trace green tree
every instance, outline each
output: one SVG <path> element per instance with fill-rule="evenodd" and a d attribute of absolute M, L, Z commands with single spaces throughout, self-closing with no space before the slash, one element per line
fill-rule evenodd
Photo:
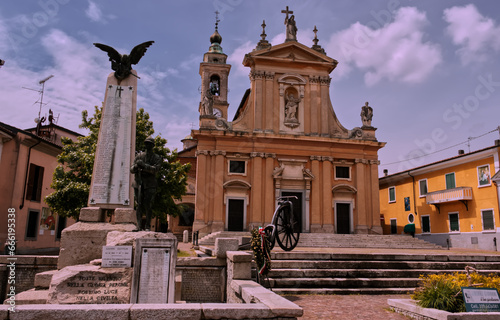
<path fill-rule="evenodd" d="M 53 212 L 65 217 L 71 217 L 78 220 L 80 209 L 87 205 L 99 129 L 101 118 L 101 108 L 95 106 L 93 117 L 89 117 L 86 110 L 82 112 L 82 122 L 79 127 L 90 130 L 89 135 L 80 137 L 75 141 L 68 138 L 62 138 L 63 149 L 58 158 L 59 165 L 55 169 L 51 186 L 55 191 L 46 197 L 45 201 Z M 156 136 L 154 151 L 164 159 L 159 174 L 159 183 L 154 203 L 152 216 L 158 218 L 165 223 L 168 215 L 177 216 L 180 212 L 179 206 L 175 204 L 175 200 L 180 200 L 186 191 L 187 179 L 187 174 L 190 168 L 190 164 L 181 165 L 177 159 L 177 152 L 165 147 L 167 141 L 160 136 Z M 136 151 L 144 150 L 144 139 L 154 134 L 153 123 L 150 119 L 149 114 L 142 109 L 137 110 L 136 129 Z"/>

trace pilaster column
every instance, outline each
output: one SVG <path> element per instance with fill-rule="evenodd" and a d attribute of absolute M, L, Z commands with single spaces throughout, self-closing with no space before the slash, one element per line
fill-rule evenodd
<path fill-rule="evenodd" d="M 265 75 L 263 71 L 256 71 L 254 70 L 251 75 L 252 75 L 255 83 L 254 104 L 254 116 L 255 122 L 254 131 L 262 131 L 263 127 L 263 104 L 265 100 L 264 97 L 264 89 L 263 91 L 264 85 L 263 80 Z"/>
<path fill-rule="evenodd" d="M 323 224 L 322 204 L 321 181 L 323 177 L 320 174 L 320 164 L 321 156 L 310 156 L 311 164 L 311 171 L 314 176 L 318 178 L 312 180 L 311 185 L 312 183 L 311 189 L 312 191 L 310 195 L 311 203 L 311 232 L 320 231 Z"/>
<path fill-rule="evenodd" d="M 249 209 L 250 215 L 251 215 L 248 219 L 252 225 L 258 225 L 263 223 L 264 219 L 264 212 L 262 197 L 263 188 L 258 187 L 254 187 L 251 191 L 251 205 Z M 262 168 L 262 157 L 264 157 L 263 153 L 252 152 L 250 155 L 253 168 L 252 171 L 252 183 L 251 181 L 252 186 L 261 186 L 262 184 L 263 173 Z"/>
<path fill-rule="evenodd" d="M 383 231 L 380 222 L 380 209 L 379 190 L 378 167 L 381 161 L 375 160 L 370 160 L 370 166 L 371 194 L 372 192 L 371 201 L 372 223 L 370 223 L 371 229 L 374 233 L 383 234 Z"/>
<path fill-rule="evenodd" d="M 225 216 L 223 208 L 223 198 L 224 190 L 223 192 L 224 165 L 225 151 L 216 150 L 210 153 L 215 158 L 214 165 L 215 167 L 213 171 L 214 175 L 212 178 L 213 183 L 213 187 L 211 201 L 213 202 L 214 222 L 220 222 L 224 223 L 225 219 Z"/>
<path fill-rule="evenodd" d="M 264 108 L 265 112 L 264 114 L 265 118 L 264 121 L 265 125 L 264 129 L 269 132 L 273 132 L 275 128 L 273 128 L 274 110 L 273 105 L 273 94 L 274 80 L 275 72 L 265 72 L 265 104 Z"/>
<path fill-rule="evenodd" d="M 355 214 L 354 221 L 358 221 L 357 222 L 354 227 L 356 233 L 367 233 L 368 226 L 367 211 L 367 201 L 366 197 L 367 195 L 366 188 L 371 186 L 366 184 L 366 176 L 365 169 L 367 160 L 363 159 L 355 159 L 356 177 L 356 184 L 357 192 L 356 197 L 357 201 L 357 210 L 355 210 Z"/>
<path fill-rule="evenodd" d="M 323 172 L 322 176 L 323 184 L 322 189 L 323 197 L 322 201 L 323 205 L 322 211 L 323 219 L 323 228 L 333 225 L 333 219 L 332 196 L 332 165 L 333 157 L 322 157 L 323 163 Z"/>
<path fill-rule="evenodd" d="M 197 171 L 196 188 L 195 201 L 196 205 L 195 210 L 195 223 L 200 223 L 204 225 L 207 223 L 209 217 L 207 196 L 208 192 L 208 187 L 206 175 L 209 171 L 208 162 L 207 156 L 209 152 L 205 150 L 201 150 L 196 152 L 197 160 Z"/>
<path fill-rule="evenodd" d="M 266 153 L 265 164 L 265 172 L 263 177 L 264 181 L 264 202 L 263 219 L 263 223 L 266 225 L 271 222 L 272 216 L 274 212 L 274 183 L 273 179 L 274 161 L 275 157 L 276 159 L 276 154 L 272 153 Z"/>
<path fill-rule="evenodd" d="M 328 118 L 329 112 L 329 103 L 328 105 L 329 97 L 329 89 L 331 78 L 328 76 L 323 76 L 325 77 L 320 77 L 321 101 L 321 110 L 320 115 L 321 113 L 321 135 L 324 136 L 328 136 L 329 134 L 329 128 L 328 124 L 329 116 Z"/>
<path fill-rule="evenodd" d="M 319 131 L 319 127 L 321 119 L 320 118 L 320 107 L 321 103 L 320 94 L 320 84 L 319 77 L 315 76 L 311 76 L 309 79 L 310 89 L 310 133 L 313 135 L 318 135 Z"/>

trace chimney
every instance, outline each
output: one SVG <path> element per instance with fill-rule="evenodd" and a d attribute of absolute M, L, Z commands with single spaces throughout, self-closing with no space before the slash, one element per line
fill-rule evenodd
<path fill-rule="evenodd" d="M 464 155 L 465 153 L 466 152 L 462 149 L 461 149 L 459 150 L 458 151 L 458 155 Z"/>
<path fill-rule="evenodd" d="M 388 169 L 385 169 L 383 170 L 384 176 L 388 176 Z"/>

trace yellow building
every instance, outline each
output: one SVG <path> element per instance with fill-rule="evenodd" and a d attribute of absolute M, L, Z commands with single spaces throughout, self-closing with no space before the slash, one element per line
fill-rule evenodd
<path fill-rule="evenodd" d="M 279 196 L 296 196 L 294 211 L 302 232 L 351 233 L 366 233 L 381 234 L 378 186 L 378 150 L 386 144 L 377 141 L 371 122 L 373 111 L 369 104 L 358 103 L 362 112 L 359 126 L 350 130 L 342 126 L 333 109 L 330 97 L 330 74 L 336 67 L 337 61 L 327 56 L 317 42 L 311 47 L 299 43 L 288 30 L 285 43 L 272 46 L 265 39 L 265 29 L 261 35 L 262 39 L 253 51 L 246 54 L 243 63 L 250 71 L 250 87 L 244 95 L 233 120 L 228 122 L 228 79 L 230 67 L 220 45 L 222 38 L 216 30 L 210 39 L 212 44 L 200 65 L 201 86 L 200 117 L 200 129 L 192 131 L 192 136 L 197 142 L 197 157 L 194 231 L 199 230 L 200 236 L 218 231 L 244 231 L 270 223 Z M 360 117 L 359 108 L 349 116 Z"/>
<path fill-rule="evenodd" d="M 497 232 L 500 232 L 499 200 L 500 188 L 497 183 L 500 177 L 492 177 L 499 169 L 500 139 L 494 146 L 466 154 L 461 150 L 457 156 L 409 170 L 385 176 L 379 179 L 380 191 L 380 207 L 384 234 L 399 234 L 404 232 L 404 227 L 408 224 L 415 224 L 415 235 L 419 238 L 444 246 L 492 250 L 496 250 Z"/>

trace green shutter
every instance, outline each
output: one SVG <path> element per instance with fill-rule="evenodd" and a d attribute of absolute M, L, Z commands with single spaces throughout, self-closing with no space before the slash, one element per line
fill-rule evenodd
<path fill-rule="evenodd" d="M 450 173 L 445 175 L 446 181 L 446 189 L 452 189 L 456 187 L 455 184 L 455 175 L 454 173 Z"/>
<path fill-rule="evenodd" d="M 391 202 L 395 201 L 395 189 L 396 188 L 392 187 L 390 188 L 389 189 L 389 201 Z"/>

